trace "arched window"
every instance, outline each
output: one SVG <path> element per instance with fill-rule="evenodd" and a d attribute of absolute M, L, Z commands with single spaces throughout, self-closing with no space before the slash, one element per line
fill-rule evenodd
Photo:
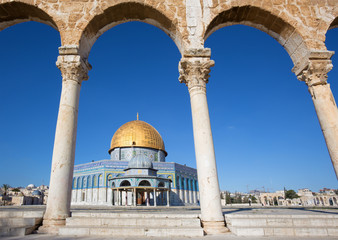
<path fill-rule="evenodd" d="M 131 186 L 131 183 L 127 180 L 125 180 L 121 182 L 120 187 L 125 186 Z"/>
<path fill-rule="evenodd" d="M 139 184 L 139 186 L 151 186 L 150 182 L 146 180 L 142 180 Z"/>
<path fill-rule="evenodd" d="M 82 185 L 81 189 L 86 188 L 86 177 L 82 177 Z"/>
<path fill-rule="evenodd" d="M 97 176 L 94 175 L 93 178 L 93 185 L 91 186 L 96 187 L 97 187 Z"/>
<path fill-rule="evenodd" d="M 101 173 L 99 176 L 99 186 L 103 186 L 103 177 Z"/>
<path fill-rule="evenodd" d="M 91 176 L 88 176 L 87 179 L 87 188 L 90 188 L 91 186 Z"/>
<path fill-rule="evenodd" d="M 158 187 L 165 187 L 165 186 L 164 182 L 160 182 L 158 185 Z"/>
<path fill-rule="evenodd" d="M 81 187 L 81 180 L 79 176 L 77 179 L 77 188 L 80 189 Z"/>

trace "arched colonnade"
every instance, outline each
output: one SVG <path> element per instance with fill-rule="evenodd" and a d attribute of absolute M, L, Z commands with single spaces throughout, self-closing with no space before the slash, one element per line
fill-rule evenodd
<path fill-rule="evenodd" d="M 0 0 L 0 30 L 24 21 L 38 21 L 49 25 L 59 31 L 62 44 L 56 64 L 62 75 L 62 90 L 54 144 L 49 196 L 43 222 L 43 228 L 47 232 L 57 232 L 58 226 L 65 225 L 65 220 L 70 214 L 70 203 L 75 150 L 79 96 L 82 82 L 88 79 L 88 71 L 92 68 L 87 60 L 92 46 L 100 35 L 112 27 L 127 21 L 142 21 L 160 28 L 172 38 L 182 55 L 179 65 L 179 81 L 188 87 L 191 103 L 195 149 L 200 195 L 201 214 L 204 229 L 208 233 L 226 231 L 222 214 L 216 165 L 207 101 L 206 90 L 210 69 L 214 65 L 210 49 L 204 48 L 204 40 L 219 28 L 236 24 L 242 24 L 258 28 L 276 39 L 287 51 L 294 64 L 293 71 L 298 79 L 305 82 L 311 95 L 336 174 L 338 174 L 338 114 L 336 104 L 327 80 L 327 74 L 332 68 L 331 57 L 334 53 L 327 50 L 324 42 L 327 30 L 338 26 L 338 7 L 336 1 L 326 0 L 314 2 L 310 0 L 299 1 L 271 0 L 254 1 L 250 0 L 223 0 L 207 1 L 189 0 L 185 1 L 163 0 L 158 1 L 146 0 L 127 1 L 123 0 L 109 1 L 105 0 L 89 1 L 22 0 L 16 1 Z"/>

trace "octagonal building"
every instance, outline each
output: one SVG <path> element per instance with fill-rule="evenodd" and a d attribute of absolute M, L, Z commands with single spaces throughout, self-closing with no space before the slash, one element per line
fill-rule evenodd
<path fill-rule="evenodd" d="M 174 205 L 197 205 L 199 201 L 197 174 L 196 169 L 173 162 L 166 162 L 167 153 L 165 149 L 164 141 L 156 129 L 146 122 L 139 120 L 135 120 L 126 123 L 119 128 L 115 133 L 112 138 L 109 151 L 110 159 L 101 160 L 83 164 L 75 165 L 73 178 L 72 205 L 125 205 L 130 206 L 145 205 L 149 206 Z"/>

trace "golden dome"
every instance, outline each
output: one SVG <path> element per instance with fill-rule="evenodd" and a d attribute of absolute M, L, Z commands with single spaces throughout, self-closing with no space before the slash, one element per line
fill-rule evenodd
<path fill-rule="evenodd" d="M 149 124 L 143 121 L 138 120 L 134 120 L 126 123 L 119 128 L 115 133 L 111 141 L 111 145 L 109 153 L 116 148 L 121 147 L 142 147 L 156 149 L 164 151 L 167 156 L 162 138 L 155 128 Z"/>

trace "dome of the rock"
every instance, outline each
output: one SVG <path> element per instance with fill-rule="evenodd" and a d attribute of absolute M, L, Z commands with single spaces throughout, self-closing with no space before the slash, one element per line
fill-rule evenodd
<path fill-rule="evenodd" d="M 148 169 L 152 169 L 153 167 L 153 165 L 151 161 L 146 156 L 142 154 L 138 154 L 130 160 L 128 164 L 128 168 L 135 168 L 140 169 L 138 168 Z"/>
<path fill-rule="evenodd" d="M 110 148 L 109 153 L 116 148 L 133 147 L 152 148 L 151 149 L 161 150 L 167 155 L 165 148 L 164 143 L 161 136 L 154 127 L 147 123 L 143 121 L 138 120 L 134 120 L 126 123 L 119 128 L 115 133 L 112 139 Z"/>

